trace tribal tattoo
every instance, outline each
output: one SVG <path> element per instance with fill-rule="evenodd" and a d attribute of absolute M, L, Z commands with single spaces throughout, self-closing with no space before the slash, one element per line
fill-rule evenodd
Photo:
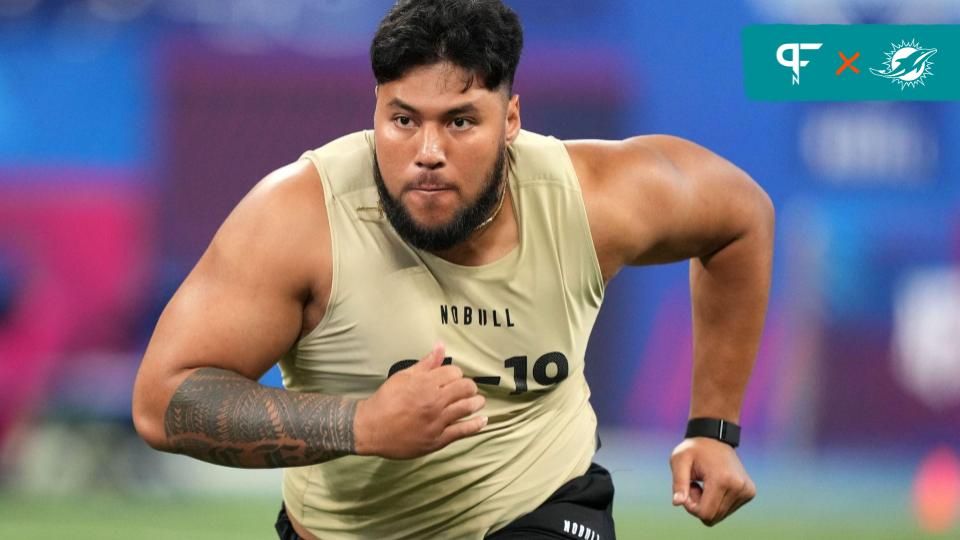
<path fill-rule="evenodd" d="M 232 371 L 214 368 L 202 368 L 193 373 L 178 387 L 166 411 L 164 423 L 166 435 L 173 451 L 216 464 L 238 467 L 259 468 L 302 466 L 326 461 L 356 452 L 353 425 L 357 404 L 356 400 L 334 396 L 295 392 L 265 387 Z"/>

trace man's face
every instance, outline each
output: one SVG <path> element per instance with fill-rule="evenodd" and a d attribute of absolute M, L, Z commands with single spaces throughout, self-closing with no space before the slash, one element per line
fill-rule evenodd
<path fill-rule="evenodd" d="M 496 210 L 505 181 L 506 147 L 520 131 L 518 98 L 507 99 L 505 91 L 484 89 L 477 81 L 464 91 L 469 72 L 448 63 L 440 63 L 412 69 L 403 78 L 381 85 L 378 89 L 374 123 L 376 146 L 376 179 L 385 213 L 398 233 L 415 247 L 430 250 L 445 250 L 464 240 Z"/>

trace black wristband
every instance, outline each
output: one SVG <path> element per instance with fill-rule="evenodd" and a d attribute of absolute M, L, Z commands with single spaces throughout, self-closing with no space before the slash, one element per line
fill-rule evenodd
<path fill-rule="evenodd" d="M 718 440 L 727 444 L 734 448 L 738 447 L 740 440 L 740 434 L 741 430 L 740 426 L 734 423 L 720 419 L 710 418 L 696 418 L 688 420 L 686 431 L 685 438 L 698 437 L 706 437 Z"/>

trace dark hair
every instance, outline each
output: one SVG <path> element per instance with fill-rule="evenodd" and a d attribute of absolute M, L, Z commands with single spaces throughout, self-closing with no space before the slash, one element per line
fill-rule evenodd
<path fill-rule="evenodd" d="M 494 90 L 504 83 L 510 93 L 523 44 L 522 28 L 517 14 L 499 0 L 398 0 L 382 21 L 372 42 L 370 51 L 373 73 L 379 85 L 402 78 L 411 68 L 448 61 L 472 73 L 473 77 L 464 83 L 468 89 L 477 78 L 485 89 Z"/>

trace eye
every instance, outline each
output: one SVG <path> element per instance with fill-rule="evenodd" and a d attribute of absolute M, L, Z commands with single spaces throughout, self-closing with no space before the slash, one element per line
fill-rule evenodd
<path fill-rule="evenodd" d="M 465 130 L 474 125 L 473 121 L 467 118 L 462 117 L 458 117 L 452 120 L 451 125 L 457 130 Z"/>
<path fill-rule="evenodd" d="M 413 120 L 407 116 L 400 115 L 393 118 L 393 122 L 399 127 L 404 128 L 408 128 L 413 126 Z"/>

